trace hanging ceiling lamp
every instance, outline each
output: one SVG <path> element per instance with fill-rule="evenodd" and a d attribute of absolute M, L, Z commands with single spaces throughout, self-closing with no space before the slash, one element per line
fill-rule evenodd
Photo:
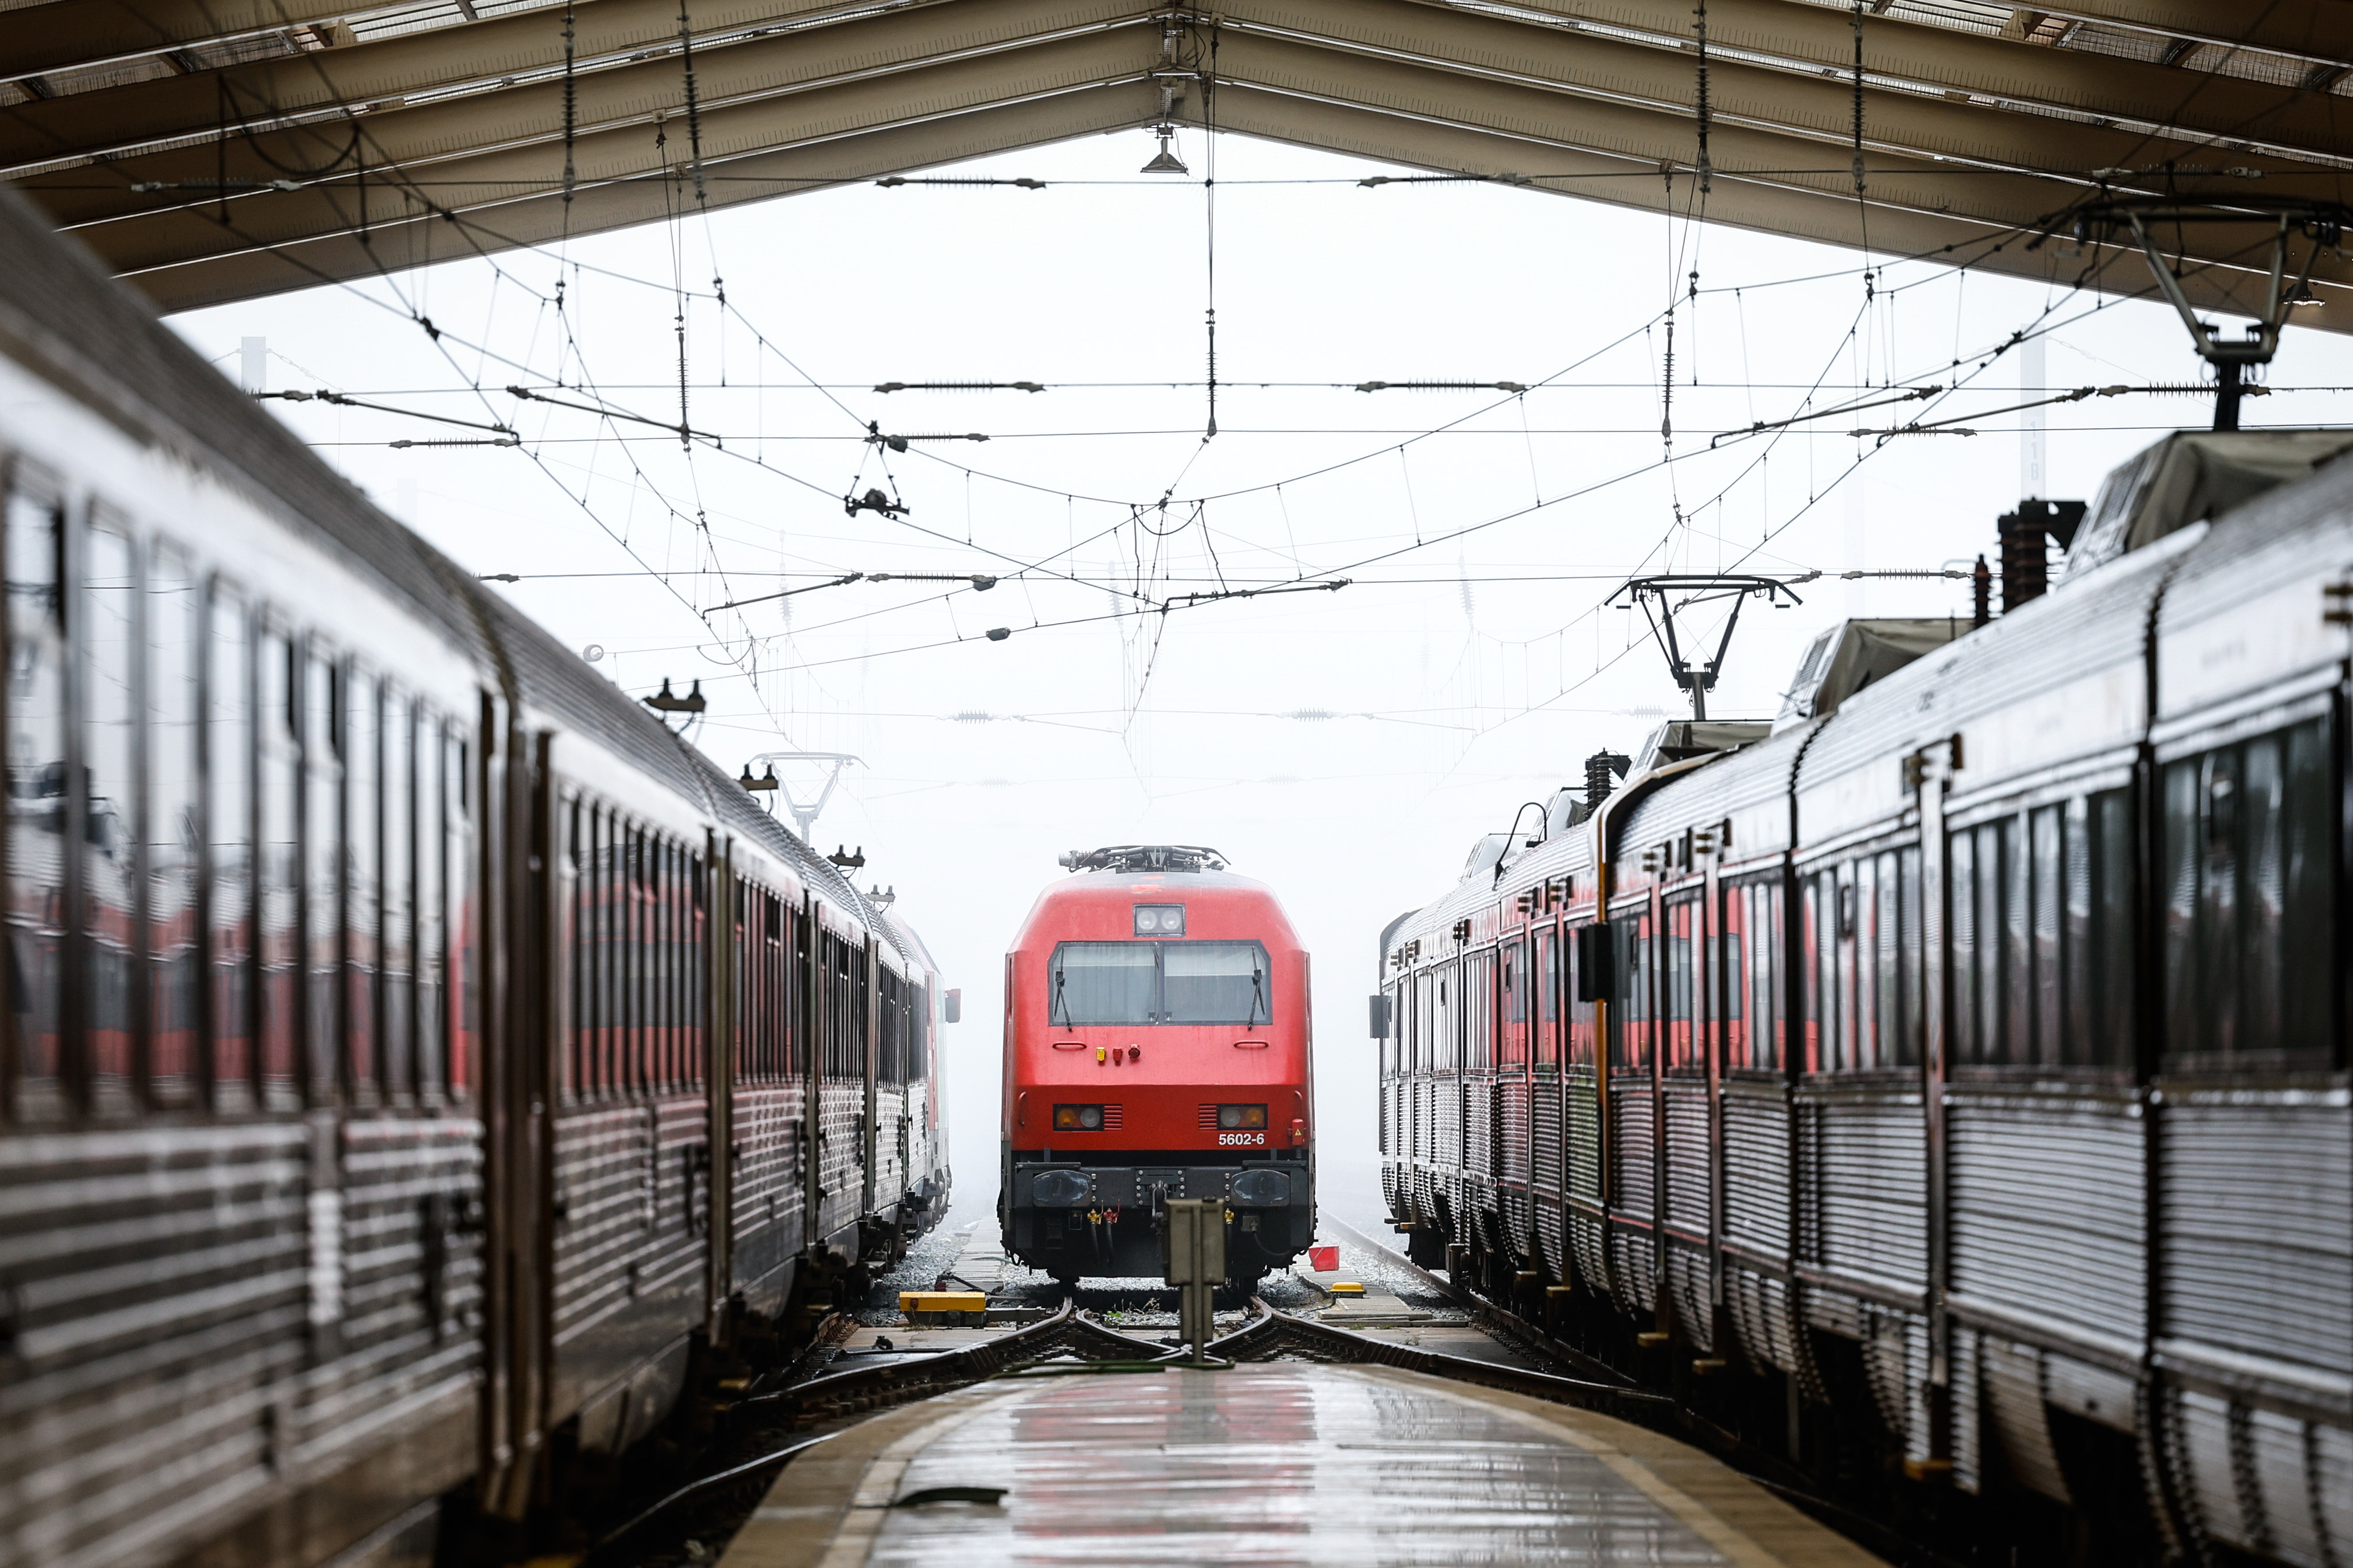
<path fill-rule="evenodd" d="M 1176 129 L 1172 125 L 1165 123 L 1154 129 L 1159 139 L 1159 152 L 1138 172 L 1145 174 L 1169 174 L 1183 175 L 1189 174 L 1187 166 L 1173 153 L 1171 143 Z"/>

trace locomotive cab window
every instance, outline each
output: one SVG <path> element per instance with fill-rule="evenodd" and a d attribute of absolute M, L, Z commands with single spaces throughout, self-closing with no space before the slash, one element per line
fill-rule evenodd
<path fill-rule="evenodd" d="M 1265 949 L 1257 942 L 1062 942 L 1057 946 L 1049 963 L 1049 1026 L 1187 1025 L 1261 1026 L 1271 1019 L 1272 986 Z"/>

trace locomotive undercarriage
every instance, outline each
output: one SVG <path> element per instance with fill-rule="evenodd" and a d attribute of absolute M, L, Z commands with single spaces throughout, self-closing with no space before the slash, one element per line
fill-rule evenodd
<path fill-rule="evenodd" d="M 1229 1204 L 1227 1250 L 1229 1282 L 1244 1286 L 1287 1264 L 1314 1241 L 1312 1169 L 1302 1157 L 1227 1164 L 1188 1162 L 1180 1154 L 1167 1157 L 1112 1155 L 1134 1163 L 1098 1164 L 1069 1161 L 1008 1161 L 1001 1216 L 1008 1251 L 1029 1266 L 1044 1270 L 1066 1284 L 1085 1278 L 1158 1278 L 1163 1272 L 1161 1203 L 1171 1198 L 1223 1196 Z"/>

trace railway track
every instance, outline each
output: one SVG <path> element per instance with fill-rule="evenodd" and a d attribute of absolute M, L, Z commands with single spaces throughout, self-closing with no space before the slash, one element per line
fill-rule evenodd
<path fill-rule="evenodd" d="M 710 1472 L 654 1503 L 594 1544 L 581 1568 L 673 1568 L 707 1562 L 758 1505 L 779 1472 L 797 1456 L 870 1415 L 985 1381 L 1010 1375 L 1155 1371 L 1180 1365 L 1187 1352 L 1109 1328 L 1067 1296 L 1051 1316 L 959 1348 L 819 1375 L 740 1397 L 720 1413 L 723 1434 Z M 1250 1298 L 1250 1321 L 1204 1347 L 1208 1355 L 1228 1363 L 1292 1361 L 1384 1366 L 1603 1413 L 1675 1437 L 1737 1468 L 1818 1519 L 1891 1561 L 1932 1565 L 1947 1561 L 1905 1532 L 1820 1496 L 1805 1475 L 1656 1391 L 1544 1332 L 1512 1311 L 1417 1267 L 1350 1226 L 1330 1221 L 1344 1235 L 1466 1310 L 1482 1330 L 1564 1370 L 1555 1373 L 1453 1355 L 1337 1327 Z"/>

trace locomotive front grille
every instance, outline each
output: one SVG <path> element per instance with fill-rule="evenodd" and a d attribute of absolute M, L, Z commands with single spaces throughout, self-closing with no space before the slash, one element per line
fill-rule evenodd
<path fill-rule="evenodd" d="M 1213 1103 L 1199 1105 L 1198 1126 L 1199 1131 L 1219 1131 L 1219 1105 Z"/>
<path fill-rule="evenodd" d="M 1115 1102 L 1107 1102 L 1102 1106 L 1102 1127 L 1103 1131 L 1117 1131 L 1123 1127 L 1123 1106 Z"/>

